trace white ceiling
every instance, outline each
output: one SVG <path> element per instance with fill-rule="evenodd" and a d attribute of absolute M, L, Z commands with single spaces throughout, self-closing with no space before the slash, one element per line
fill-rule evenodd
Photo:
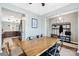
<path fill-rule="evenodd" d="M 31 5 L 27 3 L 11 3 L 14 5 L 23 9 L 30 11 L 39 15 L 43 15 L 50 12 L 60 8 L 65 6 L 70 4 L 68 3 L 45 3 L 45 6 L 42 6 L 41 3 L 32 3 Z"/>

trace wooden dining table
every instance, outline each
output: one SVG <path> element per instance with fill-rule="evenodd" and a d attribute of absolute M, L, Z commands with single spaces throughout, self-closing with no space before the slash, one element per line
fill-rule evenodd
<path fill-rule="evenodd" d="M 40 37 L 42 38 L 38 38 L 30 40 L 25 40 L 21 42 L 21 46 L 27 56 L 39 56 L 51 47 L 53 46 L 59 41 L 58 38 L 46 37 Z"/>

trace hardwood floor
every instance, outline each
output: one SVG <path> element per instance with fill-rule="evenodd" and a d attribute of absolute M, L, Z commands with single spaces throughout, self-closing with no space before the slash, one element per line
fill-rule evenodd
<path fill-rule="evenodd" d="M 77 52 L 75 48 L 71 48 L 63 46 L 61 49 L 60 54 L 60 56 L 76 56 L 76 52 Z"/>

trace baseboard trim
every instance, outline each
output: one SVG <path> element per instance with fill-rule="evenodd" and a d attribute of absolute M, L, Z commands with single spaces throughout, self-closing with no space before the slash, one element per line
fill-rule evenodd
<path fill-rule="evenodd" d="M 64 45 L 63 46 L 63 47 L 71 49 L 75 49 L 77 52 L 78 49 L 70 46 Z"/>
<path fill-rule="evenodd" d="M 78 45 L 78 43 L 75 43 L 71 41 L 72 42 L 63 41 L 65 42 L 73 44 Z"/>
<path fill-rule="evenodd" d="M 72 44 L 79 45 L 77 43 L 69 42 Z"/>
<path fill-rule="evenodd" d="M 72 45 L 73 44 L 79 45 L 77 44 L 79 43 L 71 41 Z"/>

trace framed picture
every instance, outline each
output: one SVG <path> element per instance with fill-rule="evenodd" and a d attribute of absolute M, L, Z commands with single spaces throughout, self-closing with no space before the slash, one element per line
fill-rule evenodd
<path fill-rule="evenodd" d="M 38 24 L 38 20 L 34 18 L 32 18 L 32 28 L 37 28 Z"/>

